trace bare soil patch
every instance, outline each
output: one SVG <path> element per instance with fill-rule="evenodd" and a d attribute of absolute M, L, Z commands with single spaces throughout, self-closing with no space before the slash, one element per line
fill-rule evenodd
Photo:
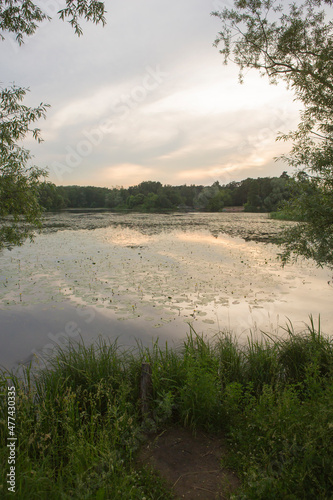
<path fill-rule="evenodd" d="M 150 466 L 159 472 L 173 490 L 176 499 L 200 499 L 205 500 L 230 498 L 230 493 L 240 486 L 240 482 L 235 473 L 221 466 L 221 459 L 226 452 L 226 443 L 222 436 L 212 436 L 200 431 L 195 435 L 187 428 L 172 428 L 150 438 L 148 442 L 142 448 L 139 459 L 140 463 Z"/>

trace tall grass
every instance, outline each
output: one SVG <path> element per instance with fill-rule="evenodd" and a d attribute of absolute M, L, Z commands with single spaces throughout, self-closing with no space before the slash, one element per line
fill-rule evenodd
<path fill-rule="evenodd" d="M 303 222 L 305 221 L 304 217 L 294 214 L 292 214 L 286 211 L 280 210 L 281 211 L 274 212 L 270 212 L 269 214 L 269 218 L 277 220 L 286 221 L 290 221 Z"/>
<path fill-rule="evenodd" d="M 116 343 L 109 344 L 101 340 L 91 347 L 72 345 L 66 350 L 59 349 L 56 357 L 49 360 L 50 368 L 33 373 L 30 367 L 26 368 L 24 381 L 13 374 L 2 373 L 2 389 L 7 385 L 6 377 L 10 377 L 17 390 L 16 421 L 16 434 L 18 438 L 16 492 L 15 497 L 25 499 L 65 499 L 69 498 L 88 499 L 116 499 L 171 498 L 159 479 L 146 470 L 134 467 L 134 455 L 142 441 L 141 423 L 139 417 L 138 391 L 139 361 L 131 352 L 120 352 Z M 6 481 L 8 450 L 3 446 L 1 453 L 3 487 L 0 497 L 6 498 L 13 494 L 7 491 Z M 5 404 L 1 405 L 1 442 L 5 444 L 7 432 Z"/>
<path fill-rule="evenodd" d="M 27 366 L 22 377 L 3 371 L 1 377 L 1 388 L 5 391 L 10 376 L 17 391 L 16 433 L 18 437 L 16 498 L 25 498 L 163 499 L 172 498 L 162 481 L 151 471 L 136 465 L 136 455 L 148 431 L 156 431 L 171 425 L 182 425 L 217 433 L 224 432 L 229 440 L 230 452 L 224 464 L 236 469 L 242 480 L 242 487 L 235 498 L 273 499 L 280 498 L 332 498 L 333 442 L 333 345 L 311 318 L 305 332 L 295 333 L 291 323 L 287 325 L 285 339 L 265 339 L 259 342 L 250 337 L 247 345 L 240 346 L 230 333 L 221 334 L 209 342 L 191 329 L 181 349 L 170 349 L 167 344 L 162 348 L 157 341 L 149 349 L 140 345 L 134 350 L 120 350 L 116 343 L 108 343 L 102 340 L 91 346 L 71 345 L 65 350 L 59 349 L 56 357 L 50 359 L 50 367 L 36 372 Z M 142 418 L 139 397 L 140 370 L 142 362 L 149 362 L 152 369 L 153 390 L 148 418 Z M 10 497 L 6 484 L 8 449 L 4 445 L 0 451 L 2 481 L 1 498 Z M 5 398 L 2 398 L 0 420 L 1 443 L 5 443 L 8 434 Z"/>

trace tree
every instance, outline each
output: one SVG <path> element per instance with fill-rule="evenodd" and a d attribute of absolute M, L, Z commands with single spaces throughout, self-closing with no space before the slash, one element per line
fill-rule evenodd
<path fill-rule="evenodd" d="M 209 210 L 208 206 L 212 198 L 213 198 L 219 194 L 219 184 L 220 183 L 216 182 L 211 186 L 207 186 L 202 189 L 195 197 L 193 201 L 194 206 L 196 209 L 203 210 Z"/>
<path fill-rule="evenodd" d="M 0 247 L 21 244 L 28 235 L 32 237 L 32 229 L 41 227 L 41 220 L 42 208 L 38 202 L 38 189 L 40 182 L 40 177 L 47 175 L 46 171 L 29 164 L 31 157 L 29 151 L 18 144 L 30 133 L 40 143 L 40 130 L 36 127 L 31 129 L 31 125 L 41 118 L 45 118 L 46 109 L 49 105 L 42 103 L 34 108 L 25 106 L 22 102 L 29 89 L 16 86 L 6 88 L 0 87 Z M 40 23 L 50 18 L 41 8 L 29 0 L 0 0 L 0 40 L 5 40 L 5 33 L 14 33 L 19 46 L 24 42 L 24 37 L 32 35 Z M 66 0 L 66 6 L 58 12 L 60 19 L 69 21 L 78 37 L 83 33 L 78 20 L 83 17 L 90 22 L 105 24 L 105 14 L 104 2 L 99 2 L 95 0 Z"/>
<path fill-rule="evenodd" d="M 28 108 L 21 103 L 26 93 L 27 89 L 15 87 L 1 89 L 0 94 L 0 214 L 1 218 L 0 237 L 0 247 L 5 244 L 9 245 L 20 244 L 30 233 L 31 226 L 40 227 L 40 218 L 42 209 L 38 202 L 38 185 L 40 176 L 47 173 L 35 166 L 27 167 L 28 162 L 31 158 L 28 150 L 19 146 L 17 142 L 24 138 L 30 132 L 36 140 L 40 142 L 39 128 L 30 128 L 32 123 L 45 116 L 46 106 L 42 102 L 36 109 Z"/>
<path fill-rule="evenodd" d="M 137 206 L 142 205 L 145 199 L 145 198 L 144 194 L 140 193 L 136 195 L 135 196 L 131 195 L 127 198 L 127 201 L 126 201 L 129 208 L 132 209 Z"/>
<path fill-rule="evenodd" d="M 262 199 L 259 193 L 260 193 L 260 186 L 258 182 L 254 179 L 251 179 L 251 183 L 249 189 L 247 199 L 247 201 L 244 206 L 245 211 L 254 212 L 260 211 L 262 208 Z"/>
<path fill-rule="evenodd" d="M 58 189 L 53 183 L 45 181 L 39 184 L 38 189 L 38 200 L 39 204 L 43 209 L 48 211 L 57 210 L 64 208 L 66 204 L 65 200 Z"/>
<path fill-rule="evenodd" d="M 282 175 L 278 178 L 272 178 L 270 181 L 271 192 L 264 198 L 264 209 L 269 212 L 278 210 L 279 206 L 285 201 L 289 200 L 290 198 L 292 186 L 294 185 L 294 181 L 286 177 Z"/>
<path fill-rule="evenodd" d="M 295 167 L 300 167 L 295 176 L 297 182 L 294 188 L 294 194 L 289 201 L 283 205 L 283 210 L 289 217 L 300 221 L 297 225 L 286 232 L 286 242 L 284 251 L 281 255 L 283 262 L 287 262 L 294 254 L 314 259 L 319 266 L 328 265 L 333 268 L 333 137 L 328 136 L 325 140 L 317 141 L 309 137 L 301 137 L 294 146 L 290 156 L 287 161 Z"/>
<path fill-rule="evenodd" d="M 327 264 L 333 268 L 332 244 L 333 240 L 333 151 L 333 24 L 327 17 L 327 12 L 332 5 L 332 0 L 304 0 L 302 4 L 294 3 L 287 6 L 278 3 L 274 0 L 235 0 L 233 9 L 226 8 L 221 12 L 211 13 L 221 19 L 222 27 L 215 41 L 215 46 L 222 45 L 221 51 L 226 64 L 230 59 L 240 67 L 240 81 L 246 68 L 253 68 L 267 76 L 271 84 L 283 80 L 294 93 L 296 98 L 302 102 L 304 108 L 301 114 L 301 120 L 296 131 L 280 136 L 279 139 L 293 139 L 293 147 L 290 154 L 282 157 L 288 164 L 296 169 L 295 178 L 305 172 L 316 195 L 308 197 L 298 191 L 289 203 L 288 208 L 289 212 L 306 221 L 285 233 L 286 243 L 282 256 L 284 262 L 295 256 L 311 257 L 320 265 Z M 319 214 L 318 207 L 321 205 L 326 208 Z M 319 216 L 321 231 L 317 231 Z"/>
<path fill-rule="evenodd" d="M 29 36 L 34 34 L 39 24 L 45 20 L 52 19 L 37 5 L 29 0 L 0 0 L 0 29 L 4 32 L 15 33 L 17 41 L 20 45 L 24 42 L 24 36 Z M 78 36 L 82 35 L 82 29 L 79 23 L 79 19 L 83 18 L 87 21 L 91 21 L 96 24 L 101 23 L 105 26 L 105 9 L 104 2 L 93 0 L 66 0 L 66 7 L 58 11 L 59 18 L 63 20 L 67 19 Z M 3 41 L 5 38 L 3 32 L 0 37 Z"/>
<path fill-rule="evenodd" d="M 152 192 L 150 192 L 145 196 L 143 205 L 144 209 L 149 211 L 153 211 L 159 208 L 159 199 L 158 195 Z"/>

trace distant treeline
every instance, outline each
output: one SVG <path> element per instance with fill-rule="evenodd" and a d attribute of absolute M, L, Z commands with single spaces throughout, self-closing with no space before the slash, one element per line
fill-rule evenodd
<path fill-rule="evenodd" d="M 44 209 L 48 211 L 70 208 L 101 208 L 119 210 L 131 210 L 147 212 L 174 210 L 195 210 L 211 212 L 218 212 L 227 207 L 243 207 L 246 212 L 269 212 L 276 211 L 281 203 L 289 199 L 295 187 L 295 181 L 289 177 L 285 171 L 280 177 L 248 178 L 239 182 L 232 182 L 226 185 L 220 185 L 218 181 L 214 182 L 211 186 L 182 185 L 178 186 L 164 185 L 155 181 L 144 181 L 138 185 L 127 188 L 120 187 L 108 188 L 89 186 L 85 187 L 77 186 L 56 186 L 49 182 L 42 183 L 39 188 L 39 200 Z"/>

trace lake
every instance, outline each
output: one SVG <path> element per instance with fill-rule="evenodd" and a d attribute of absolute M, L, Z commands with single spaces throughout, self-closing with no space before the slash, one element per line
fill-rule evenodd
<path fill-rule="evenodd" d="M 332 272 L 327 269 L 318 269 L 313 262 L 301 260 L 282 268 L 277 258 L 279 247 L 274 243 L 285 226 L 292 223 L 270 220 L 266 214 L 227 213 L 121 214 L 106 212 L 77 212 L 46 214 L 43 232 L 35 237 L 35 241 L 0 253 L 0 339 L 1 345 L 0 364 L 8 367 L 37 358 L 42 362 L 54 349 L 56 345 L 65 346 L 68 340 L 94 342 L 99 336 L 112 339 L 119 338 L 119 345 L 133 346 L 138 338 L 144 345 L 151 345 L 152 338 L 178 345 L 190 330 L 190 324 L 197 333 L 211 337 L 228 328 L 244 342 L 250 332 L 259 336 L 261 330 L 274 335 L 284 335 L 283 327 L 289 319 L 300 329 L 311 313 L 317 320 L 320 313 L 323 332 L 332 334 L 333 301 Z"/>

